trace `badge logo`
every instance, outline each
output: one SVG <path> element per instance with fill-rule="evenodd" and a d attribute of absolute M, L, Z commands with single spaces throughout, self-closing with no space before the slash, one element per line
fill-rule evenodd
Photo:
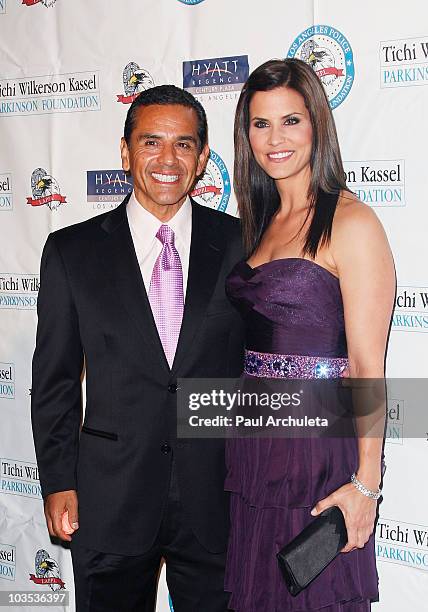
<path fill-rule="evenodd" d="M 140 93 L 154 86 L 155 84 L 153 79 L 147 70 L 141 68 L 134 62 L 130 62 L 125 67 L 123 71 L 123 83 L 125 95 L 117 94 L 117 102 L 121 102 L 123 104 L 131 104 Z"/>
<path fill-rule="evenodd" d="M 33 171 L 31 178 L 32 197 L 27 197 L 27 203 L 34 207 L 35 206 L 47 205 L 50 210 L 56 210 L 62 204 L 66 203 L 66 197 L 61 195 L 59 185 L 55 178 L 50 175 L 42 168 L 38 168 Z"/>
<path fill-rule="evenodd" d="M 341 32 L 328 25 L 314 25 L 303 31 L 294 41 L 290 47 L 287 57 L 295 57 L 304 61 L 311 66 L 324 85 L 331 108 L 334 109 L 342 103 L 351 90 L 355 73 L 353 55 L 349 42 Z"/>
<path fill-rule="evenodd" d="M 204 1 L 205 0 L 179 0 L 179 2 L 180 2 L 187 5 L 195 5 L 200 3 Z"/>
<path fill-rule="evenodd" d="M 190 194 L 198 203 L 218 210 L 222 212 L 226 210 L 230 196 L 231 190 L 230 176 L 227 168 L 220 156 L 211 149 L 209 159 L 204 173 L 196 185 L 194 189 Z"/>
<path fill-rule="evenodd" d="M 42 3 L 45 7 L 49 8 L 53 6 L 56 2 L 56 0 L 22 0 L 22 4 L 26 5 L 27 6 L 32 6 L 38 3 Z"/>
<path fill-rule="evenodd" d="M 57 591 L 65 588 L 65 583 L 61 580 L 59 564 L 54 559 L 50 557 L 48 552 L 43 549 L 39 549 L 36 554 L 35 559 L 35 570 L 36 574 L 30 574 L 30 580 L 36 584 L 43 585 L 49 585 L 52 591 Z"/>

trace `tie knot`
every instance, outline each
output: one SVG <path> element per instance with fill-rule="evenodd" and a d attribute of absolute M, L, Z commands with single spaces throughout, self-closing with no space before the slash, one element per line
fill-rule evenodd
<path fill-rule="evenodd" d="M 160 240 L 162 244 L 170 244 L 174 245 L 174 242 L 175 236 L 174 232 L 168 225 L 165 224 L 161 225 L 156 235 L 156 237 Z"/>

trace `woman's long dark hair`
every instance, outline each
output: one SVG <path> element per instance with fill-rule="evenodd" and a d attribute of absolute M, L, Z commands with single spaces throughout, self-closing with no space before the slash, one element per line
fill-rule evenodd
<path fill-rule="evenodd" d="M 312 149 L 310 161 L 311 179 L 308 193 L 309 213 L 313 213 L 305 239 L 303 253 L 315 258 L 318 248 L 330 241 L 333 218 L 340 190 L 348 190 L 333 117 L 323 85 L 311 67 L 301 60 L 294 59 L 272 60 L 266 62 L 251 73 L 242 90 L 238 103 L 235 117 L 234 140 L 235 146 L 234 183 L 243 230 L 244 246 L 248 255 L 254 252 L 259 244 L 263 234 L 280 204 L 280 198 L 274 180 L 268 176 L 255 160 L 249 141 L 250 116 L 249 108 L 252 97 L 256 91 L 269 91 L 279 87 L 287 87 L 301 94 L 309 113 L 312 126 Z"/>

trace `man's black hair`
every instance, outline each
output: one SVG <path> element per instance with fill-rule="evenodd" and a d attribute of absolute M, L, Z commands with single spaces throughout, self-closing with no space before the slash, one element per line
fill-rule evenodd
<path fill-rule="evenodd" d="M 198 122 L 198 127 L 197 129 L 200 152 L 208 141 L 208 135 L 207 120 L 205 111 L 202 105 L 196 100 L 192 94 L 173 85 L 168 84 L 152 87 L 140 93 L 131 105 L 128 111 L 124 127 L 124 138 L 129 147 L 131 135 L 135 125 L 137 112 L 140 107 L 154 105 L 180 105 L 185 107 L 194 109 L 196 113 Z"/>

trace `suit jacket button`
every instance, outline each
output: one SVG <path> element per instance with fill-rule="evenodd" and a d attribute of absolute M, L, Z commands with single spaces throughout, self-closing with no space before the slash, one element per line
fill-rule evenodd
<path fill-rule="evenodd" d="M 168 391 L 171 393 L 176 393 L 178 388 L 176 383 L 172 383 L 168 385 Z"/>
<path fill-rule="evenodd" d="M 166 455 L 170 453 L 171 452 L 171 448 L 168 443 L 167 445 L 166 443 L 162 445 L 160 450 L 161 450 L 162 453 Z"/>

